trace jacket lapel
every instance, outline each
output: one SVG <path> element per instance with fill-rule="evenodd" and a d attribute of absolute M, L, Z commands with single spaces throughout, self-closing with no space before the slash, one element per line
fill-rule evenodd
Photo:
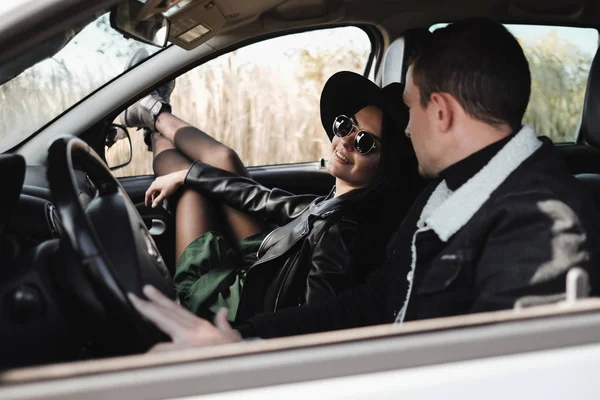
<path fill-rule="evenodd" d="M 286 253 L 296 243 L 305 237 L 311 232 L 313 223 L 318 218 L 322 219 L 327 218 L 342 208 L 343 203 L 353 199 L 364 190 L 358 189 L 339 196 L 334 196 L 335 192 L 335 186 L 328 196 L 315 199 L 305 210 L 302 214 L 288 224 L 277 228 L 266 237 L 260 247 L 257 254 L 259 260 L 249 268 L 253 269 L 256 266 L 263 264 Z M 354 221 L 347 219 L 348 223 Z"/>
<path fill-rule="evenodd" d="M 516 136 L 512 139 L 491 159 L 489 163 L 458 189 L 452 193 L 447 187 L 445 181 L 441 182 L 431 196 L 424 208 L 419 221 L 416 227 L 430 226 L 444 243 L 466 224 L 488 199 L 493 192 L 528 158 L 541 147 L 542 143 L 536 136 L 534 128 L 526 124 Z"/>

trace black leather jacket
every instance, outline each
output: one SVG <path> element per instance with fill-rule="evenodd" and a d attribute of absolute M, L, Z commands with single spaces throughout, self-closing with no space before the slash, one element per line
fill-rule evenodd
<path fill-rule="evenodd" d="M 236 320 L 243 321 L 259 312 L 268 311 L 272 312 L 285 308 L 307 304 L 314 304 L 362 282 L 370 271 L 361 271 L 353 262 L 351 250 L 359 233 L 360 225 L 348 206 L 348 200 L 359 194 L 358 190 L 336 197 L 330 196 L 297 195 L 278 189 L 269 189 L 248 178 L 244 178 L 201 162 L 194 162 L 185 179 L 185 185 L 203 193 L 219 202 L 260 218 L 264 221 L 279 226 L 265 238 L 258 251 L 258 260 L 248 269 Z"/>
<path fill-rule="evenodd" d="M 583 269 L 589 274 L 592 296 L 600 295 L 600 215 L 593 201 L 571 174 L 550 140 L 544 140 L 542 146 L 523 162 L 502 182 L 491 183 L 515 153 L 511 151 L 501 157 L 500 168 L 481 170 L 482 181 L 473 178 L 454 193 L 463 201 L 439 203 L 436 215 L 419 228 L 421 217 L 437 189 L 439 181 L 433 182 L 417 200 L 388 246 L 386 263 L 367 279 L 367 283 L 327 301 L 323 306 L 294 308 L 274 314 L 264 313 L 236 327 L 244 337 L 270 338 L 397 322 L 398 315 L 406 304 L 405 321 L 428 319 L 513 308 L 518 300 L 556 300 L 564 295 L 567 272 L 575 266 Z M 487 189 L 494 188 L 482 205 L 469 203 L 474 194 Z M 457 217 L 461 212 L 471 216 L 464 225 Z M 453 225 L 453 231 L 438 223 Z M 512 149 L 524 149 L 523 142 Z"/>

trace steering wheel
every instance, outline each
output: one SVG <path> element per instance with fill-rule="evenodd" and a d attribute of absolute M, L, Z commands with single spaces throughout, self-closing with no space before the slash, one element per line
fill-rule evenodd
<path fill-rule="evenodd" d="M 59 138 L 50 146 L 48 158 L 48 178 L 53 199 L 63 229 L 61 245 L 66 244 L 71 255 L 78 259 L 94 291 L 108 318 L 123 328 L 121 338 L 140 351 L 146 349 L 161 338 L 159 332 L 141 317 L 126 298 L 127 291 L 143 297 L 142 286 L 150 283 L 172 299 L 176 297 L 169 272 L 146 226 L 132 201 L 98 155 L 82 140 L 75 138 Z M 75 165 L 88 176 L 97 193 L 85 208 L 81 201 L 75 173 Z"/>

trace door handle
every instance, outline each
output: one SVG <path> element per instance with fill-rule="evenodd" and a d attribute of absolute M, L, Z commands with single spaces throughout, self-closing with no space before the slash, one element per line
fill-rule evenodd
<path fill-rule="evenodd" d="M 151 225 L 149 231 L 149 233 L 153 236 L 158 236 L 162 235 L 165 231 L 166 230 L 166 226 L 165 222 L 160 219 L 154 219 L 154 217 L 151 221 Z"/>

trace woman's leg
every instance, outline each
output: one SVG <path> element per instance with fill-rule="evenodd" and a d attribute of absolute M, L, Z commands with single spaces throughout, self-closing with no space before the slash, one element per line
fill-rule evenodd
<path fill-rule="evenodd" d="M 158 131 L 172 143 L 186 156 L 192 160 L 199 160 L 210 165 L 223 169 L 241 176 L 249 177 L 249 175 L 243 163 L 239 158 L 234 150 L 215 139 L 208 134 L 194 127 L 169 113 L 161 113 L 156 122 L 156 127 Z"/>
<path fill-rule="evenodd" d="M 199 160 L 213 166 L 245 177 L 249 176 L 247 169 L 234 151 L 204 132 L 190 125 L 169 113 L 161 113 L 158 117 L 156 123 L 157 130 L 183 154 L 191 160 Z M 223 206 L 224 212 L 234 237 L 239 240 L 260 232 L 264 229 L 258 220 L 246 214 L 228 206 Z"/>
<path fill-rule="evenodd" d="M 213 230 L 219 230 L 218 215 L 212 202 L 207 199 L 197 192 L 189 189 L 182 191 L 178 198 L 175 209 L 176 237 L 176 266 L 182 254 L 189 244 L 197 238 L 207 232 Z M 156 175 L 159 176 L 185 169 L 189 169 L 191 161 L 184 156 L 165 138 L 155 133 L 153 135 L 153 144 L 154 154 L 153 167 Z"/>

